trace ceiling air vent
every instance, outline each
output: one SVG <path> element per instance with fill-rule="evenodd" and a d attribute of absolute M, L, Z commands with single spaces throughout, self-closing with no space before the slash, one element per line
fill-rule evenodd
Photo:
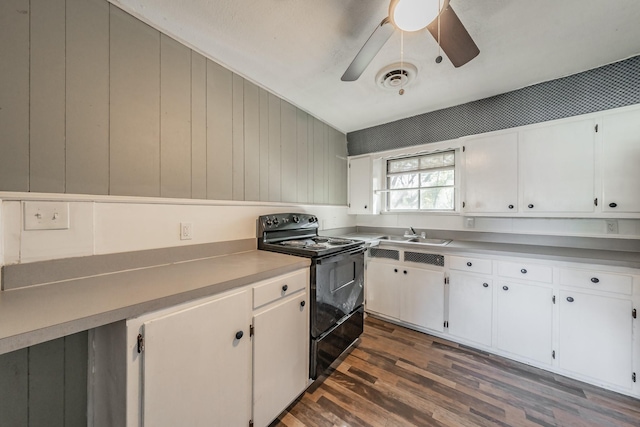
<path fill-rule="evenodd" d="M 406 86 L 412 82 L 417 74 L 417 69 L 414 65 L 407 63 L 399 64 L 401 63 L 394 63 L 383 68 L 376 74 L 376 81 L 379 86 L 384 89 L 398 90 L 399 89 Z"/>

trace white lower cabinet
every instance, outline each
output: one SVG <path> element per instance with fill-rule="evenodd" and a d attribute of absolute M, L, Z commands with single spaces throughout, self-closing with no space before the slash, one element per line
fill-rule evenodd
<path fill-rule="evenodd" d="M 559 295 L 559 333 L 558 356 L 560 368 L 603 382 L 630 389 L 632 385 L 632 315 L 632 301 L 627 299 L 590 294 L 578 291 L 562 290 Z"/>
<path fill-rule="evenodd" d="M 444 272 L 418 268 L 408 267 L 402 264 L 394 264 L 372 261 L 367 264 L 366 305 L 367 311 L 376 313 L 424 328 L 442 332 L 444 328 Z"/>
<path fill-rule="evenodd" d="M 485 277 L 462 274 L 453 272 L 449 278 L 449 304 L 448 331 L 452 335 L 487 346 L 491 346 L 492 342 L 493 291 L 492 280 Z"/>

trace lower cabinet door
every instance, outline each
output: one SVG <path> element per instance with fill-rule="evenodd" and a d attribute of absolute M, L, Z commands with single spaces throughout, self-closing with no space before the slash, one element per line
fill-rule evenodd
<path fill-rule="evenodd" d="M 570 291 L 561 291 L 559 303 L 559 346 L 558 351 L 559 367 L 607 383 L 627 388 L 632 387 L 632 304 L 630 300 L 614 298 Z"/>
<path fill-rule="evenodd" d="M 251 415 L 251 343 L 249 327 L 251 319 L 251 293 L 247 290 L 161 317 L 144 323 L 144 347 L 142 369 L 142 420 L 145 427 L 206 426 L 216 426 L 223 427 L 248 425 Z"/>
<path fill-rule="evenodd" d="M 553 293 L 551 288 L 529 284 L 501 282 L 497 291 L 497 347 L 501 350 L 533 360 L 547 364 L 551 364 L 552 358 Z"/>
<path fill-rule="evenodd" d="M 293 296 L 254 315 L 254 375 L 253 419 L 255 427 L 266 427 L 307 387 L 309 379 L 309 307 L 307 293 L 305 292 Z"/>
<path fill-rule="evenodd" d="M 450 334 L 491 347 L 492 339 L 493 285 L 491 280 L 482 277 L 470 276 L 461 274 L 451 273 L 449 281 L 449 321 L 448 329 Z"/>
<path fill-rule="evenodd" d="M 389 264 L 374 262 L 369 262 L 367 266 L 366 275 L 366 301 L 365 306 L 366 310 L 377 313 L 397 319 L 400 319 L 400 286 L 402 278 L 401 267 L 396 266 Z"/>
<path fill-rule="evenodd" d="M 399 267 L 398 275 L 401 275 L 401 290 L 400 319 L 405 322 L 426 328 L 442 332 L 444 329 L 444 273 L 442 272 L 406 267 Z"/>

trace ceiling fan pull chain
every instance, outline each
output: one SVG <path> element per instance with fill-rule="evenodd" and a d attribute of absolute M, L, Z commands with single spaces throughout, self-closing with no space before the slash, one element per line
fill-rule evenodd
<path fill-rule="evenodd" d="M 403 85 L 404 87 L 405 80 L 402 75 L 403 73 L 404 75 L 404 65 L 403 61 L 404 55 L 404 31 L 400 31 L 401 35 L 401 44 L 400 57 L 401 86 L 399 91 L 399 95 L 403 95 L 404 94 L 404 90 Z"/>
<path fill-rule="evenodd" d="M 442 9 L 441 0 L 439 0 L 438 10 L 439 12 L 437 18 L 437 27 L 438 35 L 437 39 L 438 47 L 438 55 L 436 59 L 436 63 L 440 64 L 442 60 L 441 47 L 441 35 L 440 31 L 441 27 L 440 22 L 441 24 L 441 15 Z"/>

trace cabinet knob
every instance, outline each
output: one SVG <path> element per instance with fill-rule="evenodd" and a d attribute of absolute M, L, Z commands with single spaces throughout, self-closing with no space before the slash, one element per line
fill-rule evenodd
<path fill-rule="evenodd" d="M 567 297 L 567 301 L 571 303 L 572 302 L 574 302 L 574 298 L 572 297 Z"/>
<path fill-rule="evenodd" d="M 305 302 L 304 300 L 300 302 L 300 306 L 303 307 L 306 305 L 306 300 Z"/>
<path fill-rule="evenodd" d="M 506 286 L 504 286 L 501 288 L 505 291 L 508 291 L 509 287 L 508 289 L 508 286 L 504 285 Z"/>
<path fill-rule="evenodd" d="M 407 270 L 404 270 L 403 272 L 405 275 L 408 274 Z"/>
<path fill-rule="evenodd" d="M 531 209 L 535 207 L 534 206 L 533 204 L 529 204 L 528 207 L 529 208 Z"/>
<path fill-rule="evenodd" d="M 366 205 L 364 205 L 364 209 L 367 209 L 369 207 Z"/>
<path fill-rule="evenodd" d="M 483 287 L 488 288 L 489 284 L 488 286 L 488 283 L 483 283 Z"/>
<path fill-rule="evenodd" d="M 396 269 L 395 267 L 394 272 L 397 273 L 398 271 L 397 267 Z"/>
<path fill-rule="evenodd" d="M 244 336 L 243 331 L 239 331 L 235 334 L 235 338 L 238 340 L 239 340 Z"/>
<path fill-rule="evenodd" d="M 471 268 L 472 264 L 471 262 L 467 262 L 466 264 L 469 268 L 470 266 Z"/>
<path fill-rule="evenodd" d="M 592 283 L 599 283 L 599 279 L 596 277 L 594 277 L 590 279 Z"/>
<path fill-rule="evenodd" d="M 285 292 L 288 290 L 288 284 L 287 286 L 286 284 L 282 286 L 282 291 Z"/>
<path fill-rule="evenodd" d="M 527 272 L 527 270 L 523 268 L 523 269 L 520 270 L 522 274 L 526 274 Z"/>
<path fill-rule="evenodd" d="M 513 206 L 515 205 L 512 204 L 508 205 L 509 210 L 510 209 L 513 209 L 515 207 Z"/>
<path fill-rule="evenodd" d="M 613 208 L 617 207 L 617 203 L 613 202 L 609 204 L 610 209 L 611 208 Z"/>

